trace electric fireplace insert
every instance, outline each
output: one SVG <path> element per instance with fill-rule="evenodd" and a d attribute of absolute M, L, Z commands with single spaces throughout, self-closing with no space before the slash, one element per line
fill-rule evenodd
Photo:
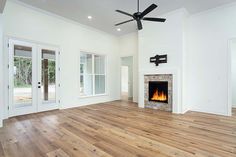
<path fill-rule="evenodd" d="M 149 84 L 149 101 L 159 102 L 163 103 L 167 103 L 168 105 L 168 82 L 166 81 L 150 81 Z"/>

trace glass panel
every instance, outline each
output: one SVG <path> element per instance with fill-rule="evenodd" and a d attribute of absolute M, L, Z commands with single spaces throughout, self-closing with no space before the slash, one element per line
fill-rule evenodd
<path fill-rule="evenodd" d="M 80 75 L 80 95 L 83 96 L 89 96 L 93 95 L 93 79 L 92 75 Z"/>
<path fill-rule="evenodd" d="M 43 102 L 44 103 L 55 103 L 56 99 L 56 58 L 55 51 L 52 51 L 43 49 L 42 52 L 42 70 L 41 87 L 41 91 Z"/>
<path fill-rule="evenodd" d="M 105 74 L 105 56 L 95 55 L 94 58 L 94 66 L 95 74 Z"/>
<path fill-rule="evenodd" d="M 13 90 L 14 96 L 14 104 L 18 107 L 30 105 L 32 105 L 32 48 L 18 45 L 15 45 L 14 48 L 14 92 Z"/>
<path fill-rule="evenodd" d="M 95 75 L 95 94 L 105 94 L 105 75 Z"/>
<path fill-rule="evenodd" d="M 90 54 L 88 54 L 81 52 L 80 59 L 80 73 L 83 74 L 92 74 L 92 55 Z"/>

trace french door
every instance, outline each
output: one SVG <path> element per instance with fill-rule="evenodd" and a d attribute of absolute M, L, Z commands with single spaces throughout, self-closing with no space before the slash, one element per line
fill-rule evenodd
<path fill-rule="evenodd" d="M 40 45 L 33 43 L 10 39 L 9 42 L 9 117 L 27 114 L 45 111 L 57 109 L 59 108 L 59 82 L 59 66 L 58 62 L 59 58 L 59 52 L 57 48 L 48 46 Z"/>

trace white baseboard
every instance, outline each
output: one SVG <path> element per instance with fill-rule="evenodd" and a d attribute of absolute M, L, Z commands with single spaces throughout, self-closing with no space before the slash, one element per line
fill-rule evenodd
<path fill-rule="evenodd" d="M 191 109 L 190 111 L 203 113 L 210 114 L 218 115 L 225 116 L 231 116 L 226 112 L 227 113 L 216 112 L 208 111 L 197 109 Z"/>
<path fill-rule="evenodd" d="M 186 114 L 189 110 L 190 112 L 190 109 L 186 109 L 182 111 L 182 114 Z"/>

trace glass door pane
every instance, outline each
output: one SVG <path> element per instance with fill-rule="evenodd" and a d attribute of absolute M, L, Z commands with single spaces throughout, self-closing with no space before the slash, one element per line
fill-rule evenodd
<path fill-rule="evenodd" d="M 14 77 L 14 86 L 13 90 L 14 98 L 14 103 L 15 107 L 19 107 L 28 106 L 32 105 L 32 79 L 33 81 L 32 74 L 32 49 L 33 48 L 24 46 L 18 45 L 14 45 L 14 61 L 13 65 Z"/>
<path fill-rule="evenodd" d="M 16 40 L 10 39 L 9 42 L 9 117 L 27 114 L 44 111 L 57 109 L 59 108 L 58 101 L 59 103 L 58 95 L 57 91 L 59 86 L 58 82 L 59 82 L 58 78 L 59 73 L 57 60 L 59 56 L 57 48 L 38 45 L 32 43 Z"/>
<path fill-rule="evenodd" d="M 41 66 L 41 94 L 42 102 L 43 104 L 48 103 L 55 103 L 56 101 L 56 52 L 51 50 L 42 49 Z"/>

